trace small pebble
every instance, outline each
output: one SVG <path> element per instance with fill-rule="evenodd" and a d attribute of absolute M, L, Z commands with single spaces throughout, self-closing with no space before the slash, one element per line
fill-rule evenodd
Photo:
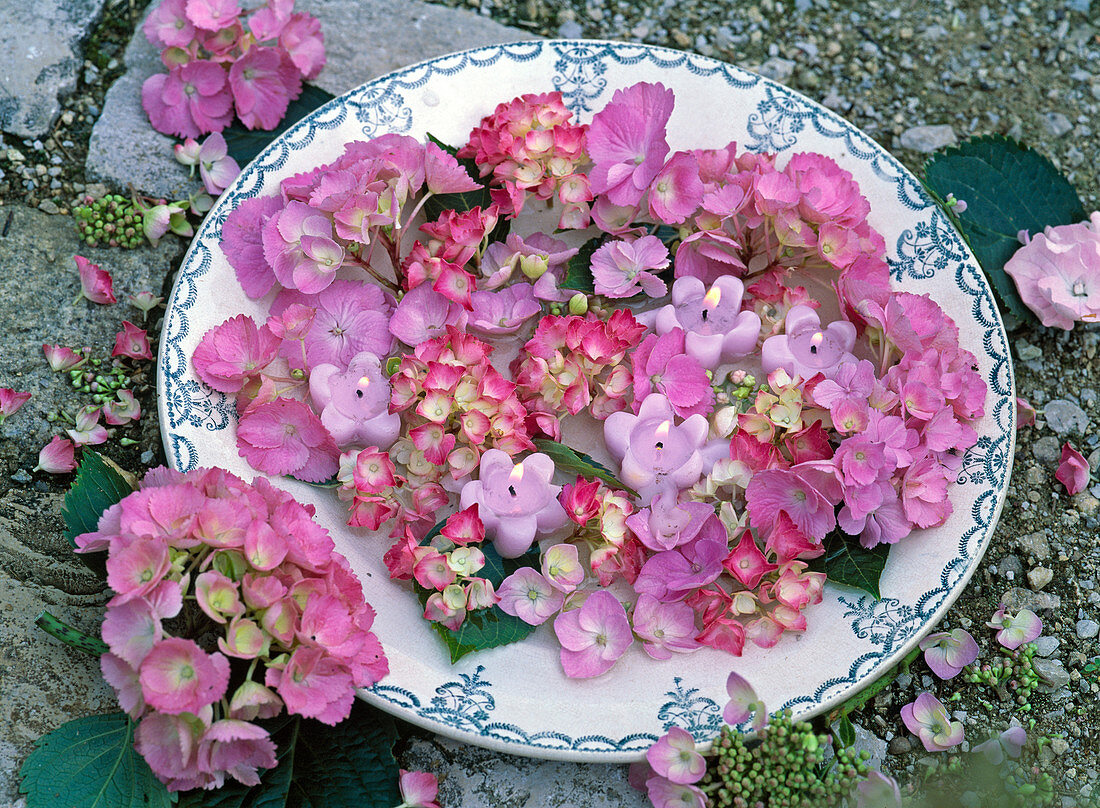
<path fill-rule="evenodd" d="M 154 454 L 152 450 L 145 450 L 140 456 L 140 462 L 146 465 L 152 464 L 154 460 Z"/>
<path fill-rule="evenodd" d="M 923 153 L 931 153 L 943 148 L 957 144 L 957 139 L 953 127 L 948 124 L 942 125 L 912 127 L 906 130 L 900 135 L 899 143 L 904 148 Z"/>
<path fill-rule="evenodd" d="M 1049 568 L 1043 567 L 1037 567 L 1027 572 L 1027 579 L 1031 587 L 1036 590 L 1040 590 L 1050 583 L 1053 577 L 1053 572 Z"/>
<path fill-rule="evenodd" d="M 1041 657 L 1046 658 L 1055 653 L 1060 645 L 1060 640 L 1056 637 L 1048 635 L 1042 635 L 1034 641 L 1036 648 L 1036 654 Z"/>
<path fill-rule="evenodd" d="M 1054 399 L 1046 404 L 1043 409 L 1043 416 L 1048 426 L 1059 435 L 1063 435 L 1073 432 L 1084 434 L 1089 426 L 1089 418 L 1081 407 L 1065 399 Z"/>
<path fill-rule="evenodd" d="M 1079 620 L 1076 624 L 1076 630 L 1077 636 L 1081 639 L 1089 639 L 1097 637 L 1100 632 L 1100 623 L 1090 619 Z"/>
<path fill-rule="evenodd" d="M 17 483 L 26 484 L 32 481 L 31 475 L 25 469 L 20 469 L 11 476 L 11 479 Z"/>

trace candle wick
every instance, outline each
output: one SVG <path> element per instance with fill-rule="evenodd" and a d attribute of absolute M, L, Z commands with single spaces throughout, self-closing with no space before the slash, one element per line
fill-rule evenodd
<path fill-rule="evenodd" d="M 704 307 L 701 312 L 701 318 L 703 322 L 706 322 L 708 318 L 708 310 Z"/>
<path fill-rule="evenodd" d="M 362 398 L 364 395 L 363 391 L 360 389 L 356 389 L 356 394 L 358 398 Z"/>
<path fill-rule="evenodd" d="M 507 489 L 510 495 L 514 497 L 517 495 L 515 488 L 511 485 L 509 485 Z"/>
<path fill-rule="evenodd" d="M 662 441 L 658 441 L 655 445 L 656 449 L 661 450 L 665 447 Z"/>
<path fill-rule="evenodd" d="M 817 355 L 818 351 L 818 346 L 814 345 L 811 345 L 809 349 L 811 354 Z"/>

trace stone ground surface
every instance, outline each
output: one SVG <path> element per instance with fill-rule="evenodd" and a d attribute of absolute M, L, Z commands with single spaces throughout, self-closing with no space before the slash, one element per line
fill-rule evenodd
<path fill-rule="evenodd" d="M 314 0 L 331 42 L 327 89 L 338 92 L 391 68 L 446 51 L 525 35 L 585 36 L 642 41 L 692 50 L 760 70 L 839 111 L 918 170 L 928 150 L 977 134 L 1006 133 L 1038 147 L 1070 175 L 1090 211 L 1098 206 L 1100 151 L 1100 9 L 1081 0 L 883 2 L 671 0 L 452 0 L 437 5 Z M 80 300 L 71 255 L 80 248 L 67 213 L 78 195 L 106 193 L 99 177 L 121 191 L 127 182 L 181 182 L 183 176 L 136 116 L 137 71 L 149 68 L 138 44 L 126 52 L 145 2 L 107 0 L 99 23 L 84 22 L 72 42 L 86 38 L 75 84 L 58 84 L 62 112 L 55 122 L 30 132 L 10 116 L 9 70 L 0 71 L 0 300 L 0 386 L 31 390 L 36 398 L 0 428 L 0 806 L 17 802 L 15 770 L 37 736 L 78 715 L 111 709 L 111 698 L 92 663 L 37 633 L 32 620 L 43 609 L 94 632 L 104 599 L 100 584 L 67 550 L 57 506 L 69 480 L 31 472 L 39 448 L 56 431 L 45 416 L 58 405 L 73 412 L 83 401 L 43 363 L 41 342 L 91 346 L 107 355 L 120 321 L 141 316 L 124 302 L 126 292 L 166 288 L 184 243 L 167 239 L 159 249 L 82 252 L 114 273 L 121 303 L 101 308 Z M 1063 440 L 1075 442 L 1096 466 L 1100 460 L 1100 333 L 1018 329 L 1011 333 L 1019 393 L 1044 411 L 1034 427 L 1020 431 L 1008 504 L 982 567 L 947 617 L 949 625 L 968 627 L 987 644 L 982 625 L 1001 600 L 1035 607 L 1046 624 L 1040 650 L 1046 686 L 1032 699 L 1033 737 L 1049 738 L 1034 761 L 1055 779 L 1058 805 L 1070 808 L 1100 790 L 1100 685 L 1084 666 L 1097 656 L 1096 624 L 1100 617 L 1099 490 L 1069 498 L 1053 478 Z M 444 806 L 631 806 L 645 803 L 625 785 L 625 768 L 531 762 L 445 741 L 414 730 L 406 738 L 402 764 L 439 773 Z M 978 686 L 934 680 L 920 662 L 854 715 L 876 752 L 887 745 L 884 768 L 905 783 L 920 783 L 924 756 L 897 718 L 899 707 L 927 688 L 946 700 L 976 742 L 1023 712 Z M 134 472 L 162 458 L 151 393 L 138 391 L 148 415 L 108 443 L 106 452 Z M 1 12 L 5 56 L 39 40 L 44 20 Z M 94 123 L 115 109 L 120 121 L 93 134 Z M 131 155 L 111 174 L 103 154 Z M 37 88 L 18 98 L 20 110 L 39 97 Z M 354 10 L 371 17 L 364 26 L 346 17 Z M 117 437 L 137 441 L 123 449 Z"/>

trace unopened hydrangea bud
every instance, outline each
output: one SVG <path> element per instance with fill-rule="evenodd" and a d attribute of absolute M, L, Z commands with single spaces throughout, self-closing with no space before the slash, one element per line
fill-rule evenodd
<path fill-rule="evenodd" d="M 588 301 L 587 296 L 582 293 L 576 293 L 570 298 L 568 306 L 570 314 L 579 316 L 585 314 L 588 310 Z"/>
<path fill-rule="evenodd" d="M 548 269 L 548 259 L 544 256 L 535 254 L 533 255 L 519 255 L 519 267 L 522 273 L 530 279 L 535 280 L 542 276 Z"/>

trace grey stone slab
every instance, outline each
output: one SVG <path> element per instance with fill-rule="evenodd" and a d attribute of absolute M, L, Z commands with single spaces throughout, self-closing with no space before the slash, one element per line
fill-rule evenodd
<path fill-rule="evenodd" d="M 388 71 L 457 50 L 533 38 L 529 33 L 502 25 L 468 11 L 427 4 L 413 0 L 298 0 L 295 8 L 317 15 L 325 38 L 327 65 L 314 83 L 333 94 L 340 95 Z M 140 86 L 150 74 L 163 70 L 156 49 L 148 43 L 139 27 L 124 56 L 127 71 L 106 94 L 103 111 L 92 130 L 86 167 L 87 177 L 124 188 L 129 185 L 156 196 L 178 198 L 199 187 L 197 182 L 188 179 L 187 170 L 172 159 L 172 139 L 153 130 L 140 104 Z"/>
<path fill-rule="evenodd" d="M 61 110 L 61 98 L 75 90 L 83 61 L 81 45 L 102 10 L 105 0 L 0 0 L 0 52 L 3 56 L 3 67 L 0 71 L 0 129 L 25 138 L 39 137 L 47 134 Z"/>
<path fill-rule="evenodd" d="M 562 763 L 500 754 L 442 738 L 424 739 L 418 738 L 411 741 L 401 757 L 401 764 L 404 769 L 429 771 L 440 779 L 439 805 L 469 808 L 649 808 L 650 802 L 642 792 L 635 791 L 627 782 L 628 765 Z"/>

